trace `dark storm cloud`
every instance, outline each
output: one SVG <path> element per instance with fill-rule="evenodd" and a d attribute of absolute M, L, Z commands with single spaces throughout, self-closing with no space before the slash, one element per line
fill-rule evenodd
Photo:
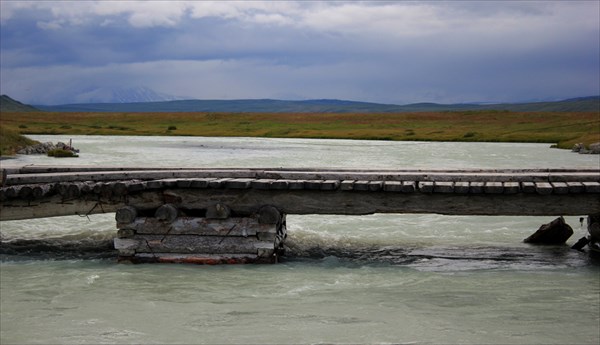
<path fill-rule="evenodd" d="M 1 91 L 26 102 L 47 103 L 85 101 L 85 89 L 144 86 L 163 93 L 196 98 L 336 98 L 395 103 L 420 102 L 511 101 L 566 98 L 600 93 L 599 3 L 594 1 L 574 2 L 472 2 L 189 2 L 133 1 L 39 2 L 1 1 Z"/>

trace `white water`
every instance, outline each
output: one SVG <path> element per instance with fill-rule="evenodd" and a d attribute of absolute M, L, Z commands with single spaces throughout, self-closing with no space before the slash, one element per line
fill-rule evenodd
<path fill-rule="evenodd" d="M 288 260 L 276 265 L 259 266 L 117 265 L 109 245 L 116 230 L 113 215 L 53 218 L 22 221 L 0 222 L 3 253 L 0 265 L 0 343 L 81 344 L 114 343 L 298 344 L 313 343 L 596 344 L 600 341 L 600 267 L 591 255 L 570 250 L 569 246 L 531 247 L 521 241 L 552 217 L 467 217 L 432 215 L 390 215 L 352 216 L 288 216 Z M 0 164 L 93 164 L 135 166 L 244 167 L 409 168 L 599 168 L 600 157 L 574 154 L 545 144 L 438 143 L 284 139 L 167 137 L 112 137 L 84 136 L 72 138 L 75 146 L 81 149 L 81 157 L 75 160 L 26 155 Z M 569 245 L 585 234 L 577 216 L 565 218 L 575 231 Z M 32 136 L 41 141 L 69 140 L 52 136 Z"/>

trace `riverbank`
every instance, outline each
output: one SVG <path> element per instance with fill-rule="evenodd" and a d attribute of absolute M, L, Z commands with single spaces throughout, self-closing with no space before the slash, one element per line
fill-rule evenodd
<path fill-rule="evenodd" d="M 600 141 L 600 115 L 596 112 L 571 113 L 561 112 L 516 112 L 491 110 L 487 111 L 400 113 L 384 114 L 339 114 L 305 113 L 276 114 L 260 113 L 52 113 L 48 112 L 14 113 L 3 112 L 0 125 L 3 130 L 24 134 L 105 135 L 133 135 L 154 136 L 159 135 L 182 136 L 239 137 L 307 138 L 410 141 L 506 142 L 555 143 L 559 148 L 570 149 L 577 143 L 589 144 Z M 2 145 L 6 145 L 11 139 L 4 137 Z"/>

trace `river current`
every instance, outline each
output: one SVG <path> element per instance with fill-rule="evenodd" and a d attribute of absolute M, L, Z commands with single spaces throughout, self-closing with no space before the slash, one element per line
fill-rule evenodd
<path fill-rule="evenodd" d="M 600 260 L 590 254 L 571 250 L 570 246 L 587 233 L 578 216 L 564 217 L 576 232 L 564 246 L 530 246 L 521 242 L 542 224 L 551 221 L 552 217 L 447 216 L 431 214 L 378 214 L 366 216 L 288 216 L 287 257 L 280 264 L 204 266 L 168 264 L 129 265 L 117 264 L 110 240 L 116 233 L 114 214 L 0 222 L 0 344 L 22 344 L 346 344 L 598 344 L 600 340 Z M 550 144 L 411 142 L 242 138 L 87 136 L 30 136 L 38 141 L 72 141 L 82 151 L 78 159 L 57 159 L 41 156 L 23 156 L 0 162 L 3 166 L 33 164 L 207 167 L 282 167 L 396 169 L 524 168 L 599 168 L 600 157 L 549 148 Z"/>

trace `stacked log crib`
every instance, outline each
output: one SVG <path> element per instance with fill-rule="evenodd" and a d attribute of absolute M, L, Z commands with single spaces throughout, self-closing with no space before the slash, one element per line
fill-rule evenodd
<path fill-rule="evenodd" d="M 263 206 L 258 213 L 249 216 L 239 217 L 232 216 L 228 205 L 216 204 L 205 210 L 181 210 L 172 204 L 164 204 L 152 212 L 148 210 L 138 210 L 130 205 L 117 210 L 116 216 L 118 232 L 113 244 L 119 253 L 118 260 L 124 263 L 180 263 L 213 264 L 268 263 L 276 263 L 284 251 L 283 246 L 286 235 L 285 215 L 280 213 L 274 206 Z"/>

